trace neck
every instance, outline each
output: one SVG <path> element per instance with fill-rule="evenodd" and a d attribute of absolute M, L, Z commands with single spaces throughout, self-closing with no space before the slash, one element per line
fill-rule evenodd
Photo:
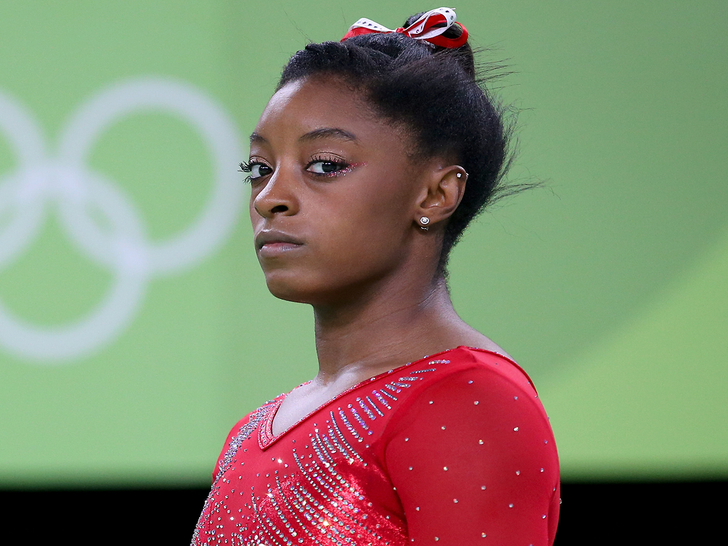
<path fill-rule="evenodd" d="M 316 347 L 319 361 L 319 371 L 316 381 L 322 384 L 330 384 L 339 382 L 354 383 L 417 359 L 463 344 L 482 345 L 480 341 L 483 337 L 463 322 L 455 312 L 444 279 L 417 288 L 412 285 L 377 289 L 375 293 L 366 295 L 341 305 L 314 307 L 315 321 Z"/>

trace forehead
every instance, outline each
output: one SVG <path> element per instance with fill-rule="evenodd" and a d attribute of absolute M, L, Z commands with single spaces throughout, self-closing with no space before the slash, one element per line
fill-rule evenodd
<path fill-rule="evenodd" d="M 335 128 L 356 136 L 356 141 L 402 140 L 401 131 L 393 124 L 377 115 L 360 92 L 335 79 L 326 79 L 320 77 L 313 79 L 309 78 L 290 82 L 275 93 L 268 103 L 255 129 L 255 134 L 269 140 L 288 136 L 297 137 L 317 130 Z"/>

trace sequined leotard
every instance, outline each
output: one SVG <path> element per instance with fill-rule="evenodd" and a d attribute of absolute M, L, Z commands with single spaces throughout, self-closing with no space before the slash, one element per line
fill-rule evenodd
<path fill-rule="evenodd" d="M 505 357 L 483 350 L 460 347 L 409 364 L 370 379 L 348 389 L 277 437 L 272 434 L 272 420 L 285 395 L 270 401 L 241 420 L 230 433 L 214 473 L 214 482 L 194 534 L 192 545 L 402 545 L 406 544 L 540 546 L 553 544 L 559 513 L 559 474 L 556 448 L 546 414 L 526 373 Z"/>

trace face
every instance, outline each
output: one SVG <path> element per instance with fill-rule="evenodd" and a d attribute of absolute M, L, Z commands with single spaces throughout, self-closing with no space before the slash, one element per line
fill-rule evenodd
<path fill-rule="evenodd" d="M 274 295 L 284 299 L 315 304 L 330 304 L 362 293 L 394 275 L 402 274 L 418 229 L 414 223 L 418 198 L 422 194 L 421 167 L 407 155 L 408 141 L 400 131 L 371 113 L 356 93 L 343 85 L 319 79 L 290 82 L 273 96 L 262 115 L 251 138 L 250 159 L 246 166 L 251 186 L 250 213 L 255 236 L 255 248 L 269 288 Z"/>

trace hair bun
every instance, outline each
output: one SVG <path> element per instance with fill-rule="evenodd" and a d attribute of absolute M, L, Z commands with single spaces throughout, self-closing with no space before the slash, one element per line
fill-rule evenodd
<path fill-rule="evenodd" d="M 475 61 L 473 52 L 468 42 L 457 48 L 447 48 L 430 44 L 434 53 L 439 53 L 446 52 L 452 56 L 472 78 L 476 77 Z M 463 28 L 459 23 L 455 22 L 442 34 L 443 37 L 451 39 L 458 39 L 463 33 Z M 427 12 L 420 12 L 409 17 L 405 21 L 403 27 L 409 27 L 414 23 Z"/>

